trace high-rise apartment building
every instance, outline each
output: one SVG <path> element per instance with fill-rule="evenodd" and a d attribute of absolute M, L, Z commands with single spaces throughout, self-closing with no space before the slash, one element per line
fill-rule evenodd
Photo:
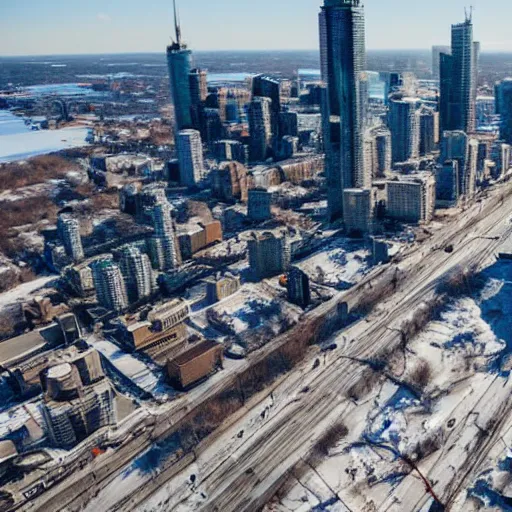
<path fill-rule="evenodd" d="M 436 140 L 438 140 L 437 130 L 439 125 L 438 120 L 438 114 L 434 109 L 424 106 L 422 106 L 419 111 L 419 122 L 420 126 L 419 143 L 419 152 L 420 156 L 425 156 L 431 154 L 436 148 Z"/>
<path fill-rule="evenodd" d="M 281 108 L 280 95 L 280 82 L 277 80 L 267 76 L 261 75 L 253 76 L 252 83 L 252 91 L 253 99 L 257 97 L 263 97 L 271 99 L 271 124 L 272 134 L 275 140 L 280 139 L 279 122 Z"/>
<path fill-rule="evenodd" d="M 370 188 L 372 178 L 365 173 L 363 150 L 363 135 L 362 80 L 366 62 L 365 47 L 365 26 L 364 9 L 361 0 L 325 0 L 319 16 L 321 64 L 322 78 L 326 85 L 323 104 L 323 118 L 329 214 L 332 219 L 343 215 L 343 190 L 347 188 Z"/>
<path fill-rule="evenodd" d="M 343 193 L 344 217 L 345 228 L 348 234 L 362 235 L 367 233 L 371 230 L 372 212 L 371 189 L 345 189 Z"/>
<path fill-rule="evenodd" d="M 177 268 L 181 262 L 181 257 L 178 244 L 175 233 L 174 225 L 171 213 L 171 207 L 166 201 L 155 206 L 152 211 L 153 224 L 155 231 L 150 243 L 152 264 L 157 268 L 161 270 L 171 270 Z"/>
<path fill-rule="evenodd" d="M 80 232 L 80 225 L 78 220 L 69 216 L 64 214 L 59 216 L 57 223 L 57 227 L 60 238 L 64 246 L 67 255 L 71 257 L 75 263 L 84 259 L 84 252 Z"/>
<path fill-rule="evenodd" d="M 272 113 L 271 109 L 272 101 L 269 97 L 257 97 L 250 102 L 248 113 L 249 119 L 250 147 L 250 158 L 252 162 L 264 161 L 271 155 L 272 149 Z"/>
<path fill-rule="evenodd" d="M 291 302 L 305 308 L 310 304 L 311 300 L 310 282 L 307 274 L 298 267 L 294 266 L 290 268 L 290 269 L 287 275 L 287 287 L 288 297 Z"/>
<path fill-rule="evenodd" d="M 116 312 L 120 312 L 127 308 L 129 304 L 125 285 L 121 271 L 118 265 L 110 259 L 103 259 L 94 262 L 91 266 L 98 303 L 107 309 Z"/>
<path fill-rule="evenodd" d="M 277 275 L 287 271 L 291 260 L 291 250 L 288 236 L 284 233 L 277 234 L 270 232 L 263 233 L 253 233 L 248 242 L 249 262 L 251 271 L 254 277 L 259 280 Z"/>
<path fill-rule="evenodd" d="M 167 60 L 170 82 L 170 92 L 174 108 L 175 124 L 175 133 L 181 130 L 193 127 L 192 110 L 192 101 L 189 76 L 192 68 L 192 53 L 181 40 L 181 31 L 176 10 L 176 3 L 174 0 L 175 34 L 175 40 L 171 45 L 167 47 Z"/>
<path fill-rule="evenodd" d="M 399 97 L 391 99 L 388 120 L 388 124 L 391 132 L 392 144 L 392 163 L 405 162 L 419 157 L 420 129 L 420 122 L 419 113 L 417 108 L 419 100 L 417 98 L 403 97 Z"/>
<path fill-rule="evenodd" d="M 435 177 L 429 174 L 421 176 L 404 176 L 397 180 L 389 181 L 387 185 L 387 206 L 386 210 L 389 217 L 408 222 L 428 222 L 433 218 L 435 207 L 436 186 Z"/>
<path fill-rule="evenodd" d="M 204 169 L 202 142 L 200 132 L 192 129 L 188 129 L 179 131 L 177 138 L 177 149 L 180 173 L 180 181 L 182 185 L 190 187 L 196 186 L 203 180 L 205 172 Z"/>
<path fill-rule="evenodd" d="M 475 68 L 476 62 L 473 38 L 473 26 L 471 16 L 467 16 L 463 23 L 452 25 L 452 38 L 451 55 L 441 54 L 441 78 L 440 100 L 441 130 L 461 130 L 467 133 L 473 132 L 475 128 L 476 74 Z"/>
<path fill-rule="evenodd" d="M 126 246 L 121 251 L 119 264 L 125 283 L 128 299 L 130 303 L 136 302 L 145 298 L 150 297 L 153 291 L 153 274 L 150 260 L 147 255 L 143 253 L 135 246 Z"/>

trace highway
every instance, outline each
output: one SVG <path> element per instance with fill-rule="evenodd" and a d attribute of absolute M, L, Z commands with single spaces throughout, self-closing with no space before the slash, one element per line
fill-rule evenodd
<path fill-rule="evenodd" d="M 502 192 L 494 191 L 486 206 L 476 204 L 456 221 L 440 232 L 399 264 L 402 277 L 397 292 L 382 301 L 369 317 L 347 328 L 336 336 L 340 348 L 331 354 L 319 357 L 317 353 L 312 353 L 277 386 L 265 401 L 260 402 L 203 447 L 196 450 L 196 461 L 162 485 L 166 475 L 160 475 L 154 486 L 155 495 L 147 502 L 152 483 L 147 482 L 143 490 L 133 492 L 130 502 L 125 502 L 125 510 L 141 510 L 161 511 L 165 510 L 250 511 L 257 510 L 269 500 L 298 462 L 305 458 L 325 430 L 336 420 L 350 413 L 356 405 L 346 396 L 351 387 L 366 375 L 364 366 L 353 362 L 350 358 L 371 359 L 386 356 L 400 345 L 400 335 L 397 331 L 405 320 L 426 301 L 434 296 L 439 285 L 453 270 L 483 265 L 491 260 L 500 244 L 512 232 L 509 220 L 512 210 L 512 198 L 498 199 Z M 438 249 L 449 242 L 455 250 L 450 254 Z M 424 494 L 426 503 L 430 497 L 420 485 L 415 498 Z M 419 503 L 416 498 L 412 512 Z M 400 508 L 404 512 L 410 509 Z"/>

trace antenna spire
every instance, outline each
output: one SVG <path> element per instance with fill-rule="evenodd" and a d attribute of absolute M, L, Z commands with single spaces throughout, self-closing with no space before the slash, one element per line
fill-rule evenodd
<path fill-rule="evenodd" d="M 176 4 L 176 0 L 173 0 L 174 12 L 174 22 L 175 26 L 176 42 L 178 46 L 181 46 L 181 30 L 180 26 L 178 13 Z"/>

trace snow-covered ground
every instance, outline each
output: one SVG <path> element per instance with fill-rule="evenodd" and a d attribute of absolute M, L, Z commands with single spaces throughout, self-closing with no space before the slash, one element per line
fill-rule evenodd
<path fill-rule="evenodd" d="M 512 344 L 512 262 L 498 262 L 482 271 L 483 286 L 467 296 L 454 299 L 409 344 L 406 350 L 392 355 L 387 370 L 396 380 L 392 382 L 382 377 L 374 385 L 372 390 L 343 421 L 349 432 L 346 438 L 339 440 L 320 461 L 308 461 L 303 471 L 297 471 L 266 508 L 266 512 L 305 512 L 315 510 L 353 510 L 428 511 L 433 499 L 425 495 L 425 486 L 405 458 L 414 461 L 441 497 L 445 495 L 453 478 L 457 478 L 460 466 L 478 445 L 479 436 L 501 413 L 509 400 L 512 384 L 510 375 Z M 512 510 L 512 427 L 506 422 L 481 470 L 469 485 L 460 490 L 453 509 L 462 512 Z M 413 374 L 420 364 L 427 364 L 429 375 L 420 386 Z"/>
<path fill-rule="evenodd" d="M 49 130 L 31 131 L 23 133 L 17 133 L 0 136 L 0 163 L 20 160 L 35 156 L 47 154 L 60 151 L 66 149 L 85 146 L 89 144 L 86 140 L 90 132 L 89 128 L 74 127 L 55 130 Z"/>
<path fill-rule="evenodd" d="M 0 311 L 3 309 L 27 300 L 32 296 L 37 295 L 38 290 L 41 290 L 51 285 L 51 283 L 57 279 L 55 275 L 51 276 L 44 276 L 29 282 L 20 285 L 4 293 L 0 294 Z"/>

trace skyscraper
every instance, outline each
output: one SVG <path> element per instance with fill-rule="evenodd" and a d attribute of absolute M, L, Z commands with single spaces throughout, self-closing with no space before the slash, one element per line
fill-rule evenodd
<path fill-rule="evenodd" d="M 119 266 L 109 259 L 103 259 L 95 262 L 91 265 L 93 277 L 98 303 L 107 309 L 118 312 L 122 311 L 128 307 L 128 299 L 125 284 Z"/>
<path fill-rule="evenodd" d="M 249 109 L 248 113 L 249 117 L 250 147 L 250 159 L 255 162 L 267 159 L 270 155 L 272 148 L 272 116 L 271 109 L 272 99 L 265 97 L 255 97 L 249 105 Z"/>
<path fill-rule="evenodd" d="M 446 54 L 451 55 L 451 50 L 450 46 L 441 45 L 437 45 L 432 47 L 432 73 L 435 78 L 439 78 L 440 74 L 440 62 L 441 54 Z"/>
<path fill-rule="evenodd" d="M 204 174 L 203 153 L 201 136 L 199 131 L 191 129 L 179 131 L 177 138 L 177 149 L 180 173 L 180 181 L 182 185 L 190 187 L 195 186 L 202 181 Z"/>
<path fill-rule="evenodd" d="M 496 111 L 500 116 L 501 120 L 500 125 L 500 138 L 510 144 L 512 144 L 512 78 L 508 78 L 496 85 Z"/>
<path fill-rule="evenodd" d="M 364 9 L 360 0 L 326 0 L 319 16 L 321 64 L 322 78 L 326 85 L 323 109 L 324 140 L 326 155 L 326 168 L 330 219 L 343 216 L 343 189 L 348 188 L 368 188 L 371 184 L 371 176 L 365 175 L 363 151 L 363 125 L 361 101 L 363 97 L 361 83 L 365 66 L 365 30 Z"/>
<path fill-rule="evenodd" d="M 58 232 L 65 249 L 67 255 L 71 257 L 75 262 L 79 262 L 84 258 L 84 254 L 80 232 L 80 226 L 78 220 L 66 215 L 60 215 L 58 219 L 57 226 Z"/>
<path fill-rule="evenodd" d="M 477 59 L 475 57 L 475 47 L 473 41 L 473 31 L 472 16 L 468 15 L 463 23 L 452 25 L 452 55 L 441 54 L 441 103 L 440 107 L 441 117 L 441 130 L 462 130 L 468 133 L 474 131 L 475 127 L 476 74 L 475 67 Z"/>
<path fill-rule="evenodd" d="M 122 249 L 119 264 L 125 283 L 129 302 L 132 303 L 152 295 L 153 289 L 153 280 L 151 264 L 147 255 L 143 253 L 135 246 L 127 246 Z"/>
<path fill-rule="evenodd" d="M 398 98 L 391 99 L 388 124 L 391 132 L 392 140 L 392 159 L 393 163 L 404 162 L 413 159 L 418 158 L 419 154 L 420 130 L 420 122 L 419 113 L 417 109 L 418 102 L 418 98 Z"/>
<path fill-rule="evenodd" d="M 151 254 L 153 265 L 161 270 L 172 270 L 179 266 L 181 259 L 176 238 L 170 205 L 166 202 L 162 202 L 154 207 L 152 213 L 153 221 L 155 232 L 151 240 Z"/>
<path fill-rule="evenodd" d="M 192 101 L 189 74 L 190 76 L 192 65 L 192 53 L 181 40 L 181 29 L 179 23 L 176 7 L 176 0 L 174 0 L 175 36 L 176 40 L 172 44 L 167 47 L 167 59 L 170 82 L 170 92 L 174 108 L 175 122 L 175 133 L 186 128 L 191 128 L 194 126 L 192 116 Z"/>
<path fill-rule="evenodd" d="M 280 136 L 279 129 L 279 117 L 281 109 L 280 98 L 280 85 L 279 81 L 270 77 L 262 75 L 258 75 L 252 78 L 252 89 L 253 99 L 257 97 L 263 97 L 270 98 L 272 102 L 270 107 L 271 111 L 271 127 L 274 140 L 278 140 Z"/>
<path fill-rule="evenodd" d="M 438 127 L 438 113 L 426 106 L 422 106 L 419 111 L 420 134 L 419 143 L 419 152 L 421 157 L 432 153 L 435 149 L 437 136 L 436 132 Z"/>

